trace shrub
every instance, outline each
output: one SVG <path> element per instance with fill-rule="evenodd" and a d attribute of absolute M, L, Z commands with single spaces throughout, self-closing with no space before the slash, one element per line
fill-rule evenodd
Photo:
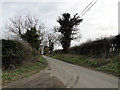
<path fill-rule="evenodd" d="M 90 41 L 82 44 L 78 46 L 73 46 L 75 47 L 70 48 L 69 53 L 74 54 L 85 55 L 87 57 L 100 58 L 104 59 L 102 58 L 106 59 L 117 56 L 118 57 L 120 53 L 120 35 L 117 35 L 117 36 L 106 38 L 99 39 L 94 41 Z M 59 52 L 58 50 L 57 52 Z"/>
<path fill-rule="evenodd" d="M 3 38 L 2 43 L 2 65 L 4 69 L 8 69 L 10 67 L 17 67 L 15 66 L 20 65 L 21 61 L 22 63 L 22 59 L 24 52 L 23 54 L 24 51 L 23 46 L 20 42 L 12 40 L 4 40 Z"/>

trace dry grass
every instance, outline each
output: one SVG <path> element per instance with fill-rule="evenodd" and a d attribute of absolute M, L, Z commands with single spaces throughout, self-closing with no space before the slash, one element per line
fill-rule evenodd
<path fill-rule="evenodd" d="M 47 67 L 47 62 L 41 55 L 39 58 L 41 62 L 37 62 L 37 61 L 33 63 L 25 63 L 27 64 L 23 66 L 19 66 L 18 68 L 6 70 L 2 72 L 2 78 L 3 82 L 2 80 L 2 85 L 5 85 L 11 82 L 22 79 L 23 78 L 27 77 L 33 74 L 38 72 L 42 69 L 46 67 Z M 41 63 L 42 62 L 44 63 Z"/>

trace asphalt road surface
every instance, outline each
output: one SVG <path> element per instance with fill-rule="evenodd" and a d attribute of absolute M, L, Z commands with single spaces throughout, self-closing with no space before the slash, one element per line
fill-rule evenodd
<path fill-rule="evenodd" d="M 17 81 L 15 81 L 4 86 L 3 85 L 3 89 L 2 90 L 17 90 L 16 89 L 16 88 L 17 88 L 21 88 L 19 89 L 17 89 L 18 90 L 24 89 L 22 90 L 39 90 L 40 87 L 41 88 L 64 88 L 67 86 L 64 86 L 64 84 L 52 74 L 52 72 L 48 64 L 48 67 L 45 69 L 41 71 L 36 74 L 34 74 L 30 76 Z M 38 89 L 36 89 L 33 88 L 38 88 Z M 29 88 L 31 89 L 27 89 L 28 88 Z M 15 88 L 15 89 L 12 89 L 14 88 Z M 26 89 L 25 89 L 23 88 L 26 88 Z M 34 89 L 32 89 L 31 88 L 32 88 Z"/>
<path fill-rule="evenodd" d="M 67 87 L 76 88 L 118 88 L 118 78 L 111 75 L 105 74 L 104 73 L 92 70 L 78 66 L 66 63 L 59 60 L 55 59 L 45 56 L 43 56 L 48 62 L 50 66 L 52 71 L 53 71 L 53 75 L 60 79 Z"/>

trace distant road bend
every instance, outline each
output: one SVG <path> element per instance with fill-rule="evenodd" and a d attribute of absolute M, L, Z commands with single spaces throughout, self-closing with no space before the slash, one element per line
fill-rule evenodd
<path fill-rule="evenodd" d="M 60 79 L 66 86 L 67 84 L 67 87 L 76 88 L 118 88 L 118 78 L 114 77 L 110 75 L 105 74 L 103 73 L 88 69 L 78 66 L 66 63 L 59 60 L 54 59 L 47 56 L 43 56 L 48 62 L 50 65 L 51 69 L 54 73 L 54 75 Z"/>

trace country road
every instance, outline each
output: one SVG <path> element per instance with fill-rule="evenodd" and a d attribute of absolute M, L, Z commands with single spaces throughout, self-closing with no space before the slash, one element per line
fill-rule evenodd
<path fill-rule="evenodd" d="M 51 69 L 56 77 L 60 79 L 66 86 L 67 84 L 67 87 L 76 88 L 118 88 L 118 78 L 111 76 L 113 75 L 104 74 L 104 73 L 92 70 L 78 66 L 66 63 L 59 60 L 55 59 L 45 56 L 43 56 L 48 62 L 50 65 Z"/>

